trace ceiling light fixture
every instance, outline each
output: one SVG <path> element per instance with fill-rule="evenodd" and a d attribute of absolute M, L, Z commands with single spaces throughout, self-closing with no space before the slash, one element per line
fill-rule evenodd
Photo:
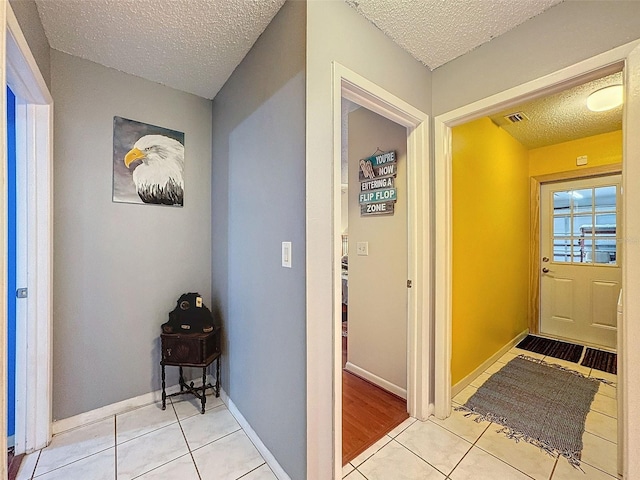
<path fill-rule="evenodd" d="M 595 91 L 588 96 L 587 101 L 587 108 L 592 111 L 597 112 L 610 110 L 617 107 L 623 103 L 623 85 L 610 85 L 612 86 L 605 87 Z"/>

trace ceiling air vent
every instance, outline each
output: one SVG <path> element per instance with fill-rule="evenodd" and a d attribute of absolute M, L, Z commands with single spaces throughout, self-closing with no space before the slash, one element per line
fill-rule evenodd
<path fill-rule="evenodd" d="M 504 116 L 505 119 L 511 123 L 516 123 L 528 120 L 528 117 L 522 112 L 517 112 L 515 113 L 509 114 Z"/>

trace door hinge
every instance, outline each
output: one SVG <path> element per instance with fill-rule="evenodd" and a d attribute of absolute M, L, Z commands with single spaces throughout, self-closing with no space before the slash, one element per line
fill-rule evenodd
<path fill-rule="evenodd" d="M 407 280 L 407 288 L 412 288 L 412 280 Z"/>
<path fill-rule="evenodd" d="M 19 298 L 27 298 L 28 296 L 28 289 L 26 288 L 20 288 L 16 290 L 16 297 Z"/>

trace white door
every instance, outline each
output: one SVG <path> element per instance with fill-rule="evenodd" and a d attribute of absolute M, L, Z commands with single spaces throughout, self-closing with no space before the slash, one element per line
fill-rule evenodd
<path fill-rule="evenodd" d="M 540 330 L 542 334 L 609 348 L 616 348 L 617 338 L 616 306 L 621 284 L 621 252 L 617 237 L 620 219 L 620 174 L 541 185 L 541 287 Z"/>

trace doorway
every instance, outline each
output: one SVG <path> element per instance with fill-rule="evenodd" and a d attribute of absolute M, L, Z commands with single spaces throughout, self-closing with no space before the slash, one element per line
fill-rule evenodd
<path fill-rule="evenodd" d="M 333 90 L 331 107 L 333 123 L 333 146 L 332 207 L 328 224 L 308 225 L 307 238 L 314 238 L 314 232 L 319 235 L 319 243 L 326 241 L 332 243 L 332 263 L 329 269 L 321 257 L 308 259 L 308 270 L 327 273 L 322 277 L 332 281 L 318 286 L 333 290 L 333 323 L 327 328 L 326 317 L 316 319 L 317 313 L 328 307 L 308 308 L 307 337 L 319 340 L 307 344 L 307 372 L 314 372 L 307 384 L 308 435 L 319 440 L 315 443 L 309 443 L 308 460 L 316 472 L 323 471 L 326 478 L 342 478 L 342 426 L 342 337 L 340 333 L 342 328 L 340 263 L 342 248 L 340 233 L 341 102 L 343 97 L 407 128 L 408 180 L 407 184 L 408 232 L 408 275 L 415 287 L 409 290 L 407 348 L 407 406 L 410 415 L 425 421 L 429 414 L 431 350 L 430 303 L 430 241 L 427 214 L 429 203 L 428 116 L 399 98 L 338 63 L 333 61 Z M 314 190 L 315 181 L 309 181 L 309 176 L 313 169 L 307 169 L 307 198 L 326 198 L 326 187 L 320 184 Z M 325 465 L 333 465 L 331 472 L 325 471 Z"/>
<path fill-rule="evenodd" d="M 464 381 L 471 376 L 471 385 L 478 386 L 473 368 L 516 345 L 523 331 L 526 335 L 528 293 L 531 257 L 539 258 L 540 250 L 529 247 L 529 229 L 540 236 L 539 225 L 552 231 L 546 233 L 548 248 L 553 252 L 553 244 L 567 244 L 568 258 L 582 263 L 575 268 L 593 266 L 595 249 L 610 251 L 606 266 L 611 267 L 615 258 L 617 204 L 616 178 L 594 179 L 593 164 L 610 167 L 622 160 L 621 106 L 610 124 L 597 117 L 602 129 L 586 136 L 573 125 L 571 136 L 557 140 L 550 135 L 534 133 L 545 129 L 531 120 L 514 132 L 498 124 L 508 113 L 516 112 L 533 117 L 538 101 L 529 101 L 495 114 L 454 127 L 452 131 L 454 213 L 453 218 L 453 326 L 452 382 L 458 391 L 467 386 Z M 559 300 L 565 300 L 564 310 L 588 304 L 593 315 L 600 306 L 600 322 L 605 323 L 616 314 L 617 290 L 612 296 L 612 302 L 595 305 L 579 296 L 582 292 L 561 291 L 560 286 L 551 286 L 561 297 L 553 299 L 559 310 Z M 529 222 L 529 209 L 535 198 L 530 195 L 530 177 L 532 172 L 548 174 L 543 186 L 542 203 L 550 214 L 538 221 Z M 559 282 L 568 281 L 566 275 L 558 275 L 555 268 L 560 261 L 561 249 L 556 246 L 556 258 L 549 262 L 547 250 L 541 257 L 542 281 L 557 277 Z M 590 368 L 580 366 L 580 357 L 561 364 L 563 367 L 595 377 Z M 549 182 L 552 175 L 573 176 L 589 175 L 587 179 L 575 183 Z M 573 90 L 539 99 L 548 106 L 566 97 L 576 98 L 577 93 Z M 600 296 L 605 292 L 592 289 L 594 284 L 580 271 L 580 280 L 587 282 L 583 287 Z M 476 343 L 474 350 L 484 349 L 484 356 L 472 358 L 467 343 L 470 339 Z M 615 424 L 616 409 L 611 409 L 605 419 L 608 425 Z M 599 277 L 596 287 L 616 288 Z M 609 441 L 616 432 L 607 431 L 608 447 L 615 449 L 615 441 Z M 592 424 L 588 423 L 585 430 L 591 435 L 596 433 Z M 595 462 L 591 452 L 585 452 L 586 461 Z M 571 316 L 565 314 L 558 322 L 567 323 Z M 558 117 L 554 106 L 549 116 L 552 120 Z M 599 252 L 599 260 L 604 268 L 604 252 Z M 588 83 L 582 89 L 590 92 L 594 84 Z M 607 464 L 608 473 L 615 474 L 615 469 Z M 558 134 L 559 127 L 556 121 L 553 134 Z M 597 236 L 592 230 L 595 224 L 599 227 Z M 546 121 L 539 110 L 536 118 Z M 588 165 L 575 165 L 579 156 L 581 162 Z M 561 363 L 549 357 L 548 363 Z M 605 219 L 608 233 L 604 234 Z"/>
<path fill-rule="evenodd" d="M 342 387 L 343 442 L 342 457 L 344 465 L 355 458 L 407 418 L 407 268 L 407 128 L 343 98 L 343 152 L 341 241 L 346 245 L 346 254 L 341 257 L 343 358 Z"/>
<path fill-rule="evenodd" d="M 435 302 L 436 370 L 435 412 L 438 417 L 446 418 L 451 412 L 451 374 L 447 361 L 451 353 L 451 235 L 450 229 L 451 209 L 451 128 L 496 111 L 509 105 L 516 105 L 527 99 L 540 96 L 568 85 L 584 82 L 585 77 L 603 68 L 611 67 L 619 70 L 621 62 L 625 62 L 625 84 L 628 92 L 635 92 L 640 78 L 640 43 L 636 41 L 601 54 L 545 77 L 535 80 L 438 116 L 435 120 L 436 146 L 435 194 L 436 204 L 436 271 Z M 623 213 L 626 236 L 638 231 L 637 221 L 629 211 L 630 206 L 637 209 L 640 204 L 640 192 L 629 188 L 640 174 L 634 162 L 626 160 L 637 156 L 640 145 L 634 135 L 628 133 L 637 130 L 640 120 L 640 105 L 638 95 L 628 95 L 625 104 L 625 132 L 623 136 L 625 154 L 623 180 Z M 618 348 L 620 361 L 618 401 L 623 407 L 619 409 L 622 413 L 632 411 L 639 400 L 635 390 L 627 388 L 629 377 L 626 365 L 638 362 L 638 353 L 627 340 L 637 334 L 638 328 L 637 322 L 630 321 L 638 316 L 638 303 L 628 296 L 623 296 L 622 305 L 623 314 L 618 336 Z M 629 454 L 637 449 L 639 439 L 628 427 L 623 414 L 617 420 L 623 441 L 618 443 L 624 465 L 620 471 L 630 478 L 634 476 L 638 466 Z M 624 266 L 634 265 L 639 255 L 632 249 L 627 249 L 622 261 L 623 272 L 623 288 L 638 284 L 640 273 L 631 271 Z M 631 237 L 627 237 L 626 243 L 631 242 Z M 627 335 L 620 335 L 623 329 Z"/>
<path fill-rule="evenodd" d="M 545 184 L 541 185 L 540 208 L 540 256 L 542 261 L 540 296 L 540 334 L 615 350 L 617 342 L 617 329 L 616 308 L 622 280 L 621 263 L 623 254 L 618 247 L 617 234 L 620 230 L 619 218 L 621 175 L 615 175 Z"/>
<path fill-rule="evenodd" d="M 17 269 L 16 284 L 19 288 L 26 288 L 27 298 L 20 299 L 17 304 L 15 375 L 15 454 L 27 453 L 46 446 L 51 436 L 51 338 L 52 304 L 52 110 L 53 100 L 14 15 L 8 4 L 2 24 L 6 31 L 6 70 L 6 85 L 15 93 L 16 175 L 17 219 L 17 262 L 25 267 Z M 0 327 L 5 335 L 8 330 L 7 317 L 1 314 Z M 1 173 L 3 178 L 7 178 L 6 163 L 2 162 Z M 7 431 L 7 420 L 3 414 L 0 424 Z M 6 406 L 7 394 L 2 392 L 2 403 Z M 6 450 L 6 435 L 0 444 Z M 5 211 L 2 218 L 8 228 Z M 5 246 L 4 261 L 8 253 Z"/>
<path fill-rule="evenodd" d="M 15 444 L 15 408 L 16 404 L 15 391 L 16 356 L 16 306 L 17 249 L 16 188 L 16 159 L 15 96 L 9 87 L 7 87 L 7 106 L 6 110 L 7 126 L 7 233 L 7 314 L 7 430 L 7 445 L 11 450 Z"/>

